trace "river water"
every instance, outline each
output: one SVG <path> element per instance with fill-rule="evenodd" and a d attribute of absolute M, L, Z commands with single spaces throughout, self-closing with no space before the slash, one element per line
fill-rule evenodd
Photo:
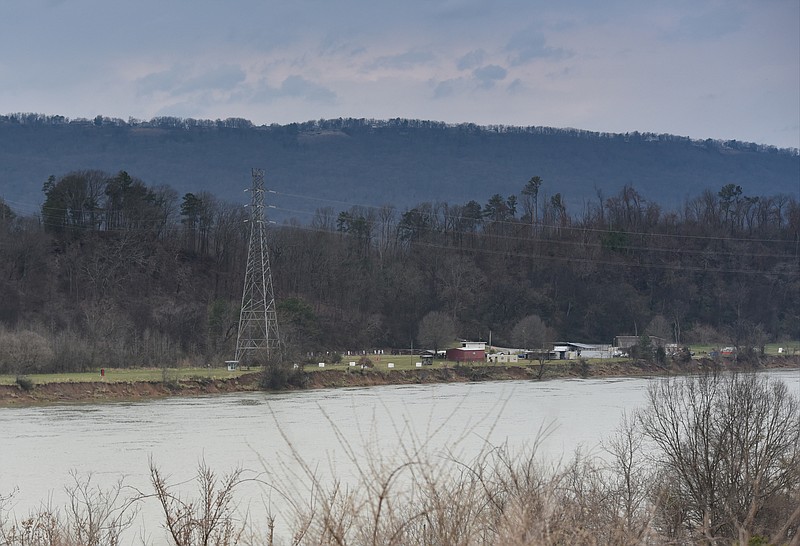
<path fill-rule="evenodd" d="M 175 483 L 192 479 L 201 460 L 220 474 L 241 466 L 251 476 L 279 475 L 285 481 L 299 466 L 300 459 L 324 481 L 334 476 L 345 481 L 354 476 L 356 459 L 369 450 L 372 457 L 387 461 L 400 460 L 409 446 L 424 446 L 429 454 L 445 450 L 466 462 L 488 445 L 506 444 L 514 451 L 537 444 L 537 456 L 551 462 L 570 458 L 578 447 L 591 453 L 602 454 L 601 441 L 616 429 L 623 411 L 630 412 L 644 404 L 649 378 L 617 378 L 609 379 L 492 382 L 315 390 L 289 393 L 244 393 L 126 403 L 80 404 L 0 409 L 0 497 L 16 490 L 13 498 L 14 512 L 19 518 L 48 500 L 55 506 L 64 504 L 71 471 L 107 488 L 118 480 L 149 493 L 149 460 Z M 134 543 L 164 544 L 155 502 L 143 505 Z M 241 494 L 253 514 L 280 503 L 266 488 L 252 485 Z M 779 370 L 764 372 L 787 383 L 791 391 L 800 396 L 800 370 Z"/>

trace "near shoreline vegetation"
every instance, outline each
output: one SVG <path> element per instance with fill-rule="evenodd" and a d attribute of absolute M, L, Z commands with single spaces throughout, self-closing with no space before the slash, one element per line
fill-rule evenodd
<path fill-rule="evenodd" d="M 282 373 L 279 379 L 265 371 L 249 372 L 233 377 L 219 378 L 198 375 L 180 379 L 165 372 L 161 380 L 125 381 L 112 380 L 88 381 L 60 381 L 37 384 L 34 378 L 20 377 L 14 385 L 0 385 L 0 407 L 58 403 L 96 403 L 150 399 L 174 396 L 195 396 L 239 392 L 297 390 L 321 388 L 366 387 L 370 386 L 513 380 L 543 380 L 563 378 L 586 378 L 689 375 L 711 370 L 748 371 L 763 369 L 800 368 L 800 355 L 786 356 L 768 356 L 761 358 L 756 366 L 749 362 L 738 362 L 728 359 L 717 361 L 706 357 L 685 362 L 671 360 L 661 364 L 638 360 L 588 361 L 584 359 L 547 362 L 542 370 L 538 363 L 519 365 L 471 364 L 389 370 L 351 368 L 346 364 L 313 371 L 297 370 Z"/>

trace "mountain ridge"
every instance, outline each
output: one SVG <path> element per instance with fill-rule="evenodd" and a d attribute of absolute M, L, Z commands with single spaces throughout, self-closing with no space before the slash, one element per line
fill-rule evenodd
<path fill-rule="evenodd" d="M 532 175 L 543 177 L 542 197 L 559 193 L 572 211 L 588 202 L 614 194 L 625 185 L 634 187 L 647 198 L 669 208 L 679 207 L 686 199 L 731 183 L 742 186 L 748 195 L 797 193 L 800 188 L 800 154 L 797 150 L 737 141 L 700 140 L 674 135 L 636 132 L 620 134 L 548 127 L 460 124 L 398 118 L 387 120 L 345 118 L 280 125 L 255 125 L 239 117 L 213 121 L 166 117 L 143 121 L 97 117 L 92 120 L 33 114 L 0 115 L 0 197 L 29 207 L 42 201 L 41 186 L 51 174 L 58 177 L 75 170 L 98 169 L 113 173 L 123 170 L 151 185 L 168 184 L 180 193 L 208 191 L 224 200 L 245 203 L 251 167 L 262 167 L 267 171 L 267 185 L 282 194 L 274 213 L 277 219 L 295 218 L 308 223 L 319 204 L 343 208 L 352 205 L 412 207 L 421 202 L 464 203 L 472 199 L 483 202 L 496 192 L 504 196 L 518 193 Z"/>

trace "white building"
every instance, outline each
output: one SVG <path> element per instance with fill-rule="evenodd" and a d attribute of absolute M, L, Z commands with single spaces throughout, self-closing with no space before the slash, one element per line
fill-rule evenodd
<path fill-rule="evenodd" d="M 613 351 L 612 345 L 602 344 L 588 344 L 572 342 L 564 342 L 554 345 L 553 353 L 553 358 L 558 359 L 574 359 L 579 358 L 596 359 L 613 358 Z"/>
<path fill-rule="evenodd" d="M 492 363 L 518 363 L 518 354 L 507 354 L 500 352 L 498 353 L 486 354 L 486 361 Z"/>

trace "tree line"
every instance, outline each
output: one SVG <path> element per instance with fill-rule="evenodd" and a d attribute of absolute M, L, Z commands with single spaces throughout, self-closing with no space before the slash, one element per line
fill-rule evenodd
<path fill-rule="evenodd" d="M 797 339 L 800 320 L 800 276 L 798 270 L 800 207 L 794 195 L 752 196 L 733 183 L 688 199 L 677 210 L 666 210 L 630 186 L 571 211 L 560 193 L 547 191 L 548 182 L 536 176 L 520 184 L 519 195 L 489 195 L 485 203 L 424 202 L 402 211 L 393 206 L 320 206 L 309 223 L 291 220 L 269 229 L 270 258 L 282 336 L 299 352 L 418 347 L 432 338 L 423 324 L 449 322 L 456 337 L 487 340 L 490 330 L 496 345 L 563 340 L 612 343 L 616 335 L 654 335 L 678 343 L 715 343 L 757 348 L 772 340 Z M 38 215 L 17 215 L 8 204 L 0 201 L 0 371 L 73 370 L 112 366 L 221 363 L 233 353 L 247 250 L 247 210 L 204 192 L 179 194 L 167 185 L 152 186 L 123 171 L 114 174 L 86 170 L 49 178 L 43 185 L 44 202 Z M 433 312 L 439 320 L 422 320 Z"/>
<path fill-rule="evenodd" d="M 402 118 L 383 119 L 365 118 L 345 118 L 312 120 L 284 125 L 275 124 L 256 126 L 249 120 L 241 118 L 229 118 L 216 120 L 160 116 L 145 120 L 130 118 L 126 120 L 99 115 L 93 118 L 68 118 L 64 116 L 22 112 L 0 115 L 0 123 L 33 126 L 60 126 L 65 125 L 131 127 L 171 129 L 250 129 L 305 132 L 332 130 L 342 131 L 374 130 L 399 128 L 412 129 L 431 129 L 435 130 L 452 129 L 464 133 L 475 133 L 552 135 L 586 139 L 609 139 L 630 142 L 683 142 L 709 149 L 760 152 L 796 156 L 800 152 L 794 148 L 778 148 L 774 146 L 734 140 L 694 139 L 688 137 L 663 133 L 639 132 L 616 133 L 592 131 L 572 128 L 560 128 L 544 126 L 512 126 L 499 124 L 481 125 L 470 123 L 452 124 L 440 121 Z"/>

